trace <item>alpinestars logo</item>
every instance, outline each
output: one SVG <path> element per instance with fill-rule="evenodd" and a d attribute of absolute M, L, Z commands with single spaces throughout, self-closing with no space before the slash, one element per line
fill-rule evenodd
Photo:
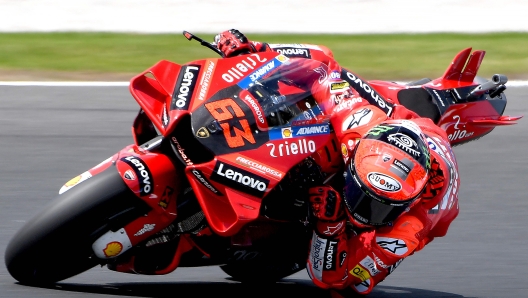
<path fill-rule="evenodd" d="M 258 197 L 262 197 L 268 187 L 270 181 L 269 180 L 251 173 L 242 169 L 238 168 L 222 162 L 217 162 L 214 170 L 211 176 L 212 180 L 220 182 L 230 187 L 247 193 Z"/>
<path fill-rule="evenodd" d="M 361 126 L 366 124 L 369 123 L 372 118 L 373 114 L 373 113 L 370 109 L 366 108 L 365 108 L 358 111 L 352 115 L 347 118 L 343 123 L 342 128 L 343 131 Z"/>
<path fill-rule="evenodd" d="M 189 106 L 192 95 L 194 91 L 197 80 L 197 78 L 201 68 L 199 65 L 187 65 L 182 67 L 179 74 L 175 87 L 173 94 L 172 102 L 171 106 L 171 110 L 178 109 L 183 110 L 187 110 Z"/>
<path fill-rule="evenodd" d="M 129 165 L 134 171 L 136 175 L 134 176 L 138 177 L 140 188 L 140 195 L 142 196 L 150 194 L 153 192 L 153 184 L 154 186 L 152 175 L 149 169 L 141 159 L 137 157 L 133 156 L 128 156 L 120 159 Z"/>
<path fill-rule="evenodd" d="M 408 249 L 406 245 L 405 241 L 404 241 L 400 239 L 384 237 L 376 237 L 376 241 L 379 246 L 383 249 L 393 254 L 401 256 L 407 253 Z"/>

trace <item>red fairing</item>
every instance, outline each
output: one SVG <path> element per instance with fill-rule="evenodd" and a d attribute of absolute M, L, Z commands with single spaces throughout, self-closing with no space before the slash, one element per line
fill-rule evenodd
<path fill-rule="evenodd" d="M 177 215 L 176 204 L 176 198 L 178 193 L 180 193 L 180 183 L 181 177 L 177 176 L 178 171 L 174 167 L 173 163 L 166 155 L 149 152 L 142 149 L 134 145 L 131 145 L 122 149 L 116 162 L 117 169 L 126 184 L 136 195 L 147 203 L 152 209 L 147 216 L 139 218 L 126 226 L 125 229 L 133 245 L 142 241 L 164 228 L 169 224 L 174 221 Z"/>
<path fill-rule="evenodd" d="M 438 125 L 445 130 L 452 145 L 458 144 L 468 140 L 482 136 L 490 132 L 498 125 L 507 125 L 514 124 L 514 122 L 504 119 L 488 101 L 481 101 L 462 104 L 452 105 L 446 112 Z M 514 117 L 515 121 L 520 118 Z M 486 123 L 488 125 L 481 125 Z"/>

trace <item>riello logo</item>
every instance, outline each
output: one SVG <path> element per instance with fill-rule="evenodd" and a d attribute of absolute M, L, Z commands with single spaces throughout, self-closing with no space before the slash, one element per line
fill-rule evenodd
<path fill-rule="evenodd" d="M 267 189 L 269 184 L 269 180 L 234 166 L 221 162 L 217 162 L 214 171 L 211 176 L 212 180 L 222 183 L 227 186 L 258 197 L 262 197 Z"/>

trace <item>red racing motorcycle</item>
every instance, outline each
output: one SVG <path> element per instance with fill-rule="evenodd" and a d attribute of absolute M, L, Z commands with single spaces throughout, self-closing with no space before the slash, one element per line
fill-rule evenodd
<path fill-rule="evenodd" d="M 494 75 L 490 81 L 476 76 L 485 51 L 462 50 L 454 59 L 442 77 L 434 80 L 425 79 L 406 84 L 386 81 L 364 81 L 346 69 L 336 74 L 329 71 L 326 64 L 310 58 L 310 53 L 317 54 L 317 48 L 300 45 L 282 45 L 282 51 L 257 53 L 222 59 L 215 58 L 199 60 L 180 65 L 167 61 L 161 61 L 132 79 L 128 88 L 140 107 L 132 127 L 134 142 L 94 167 L 67 182 L 59 191 L 59 196 L 20 229 L 11 240 L 6 250 L 5 260 L 8 271 L 19 282 L 27 284 L 51 283 L 66 279 L 101 264 L 117 272 L 153 275 L 167 274 L 179 267 L 218 266 L 234 279 L 242 281 L 275 281 L 304 269 L 309 250 L 311 234 L 306 196 L 309 187 L 332 183 L 342 178 L 343 156 L 329 119 L 334 109 L 347 109 L 346 102 L 338 104 L 317 101 L 303 86 L 335 76 L 357 89 L 363 98 L 390 116 L 395 103 L 400 104 L 433 121 L 447 132 L 453 146 L 477 139 L 492 131 L 495 126 L 514 124 L 519 117 L 502 116 L 507 102 L 504 92 L 507 79 L 504 75 Z M 188 40 L 194 39 L 218 52 L 214 46 L 185 31 Z"/>

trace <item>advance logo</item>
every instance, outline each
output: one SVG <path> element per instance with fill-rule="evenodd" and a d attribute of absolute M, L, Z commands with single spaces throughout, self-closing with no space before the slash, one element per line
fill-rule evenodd
<path fill-rule="evenodd" d="M 262 197 L 264 194 L 269 184 L 269 180 L 239 168 L 230 165 L 222 162 L 217 162 L 214 170 L 211 176 L 212 180 L 225 184 L 227 186 L 258 197 Z"/>

